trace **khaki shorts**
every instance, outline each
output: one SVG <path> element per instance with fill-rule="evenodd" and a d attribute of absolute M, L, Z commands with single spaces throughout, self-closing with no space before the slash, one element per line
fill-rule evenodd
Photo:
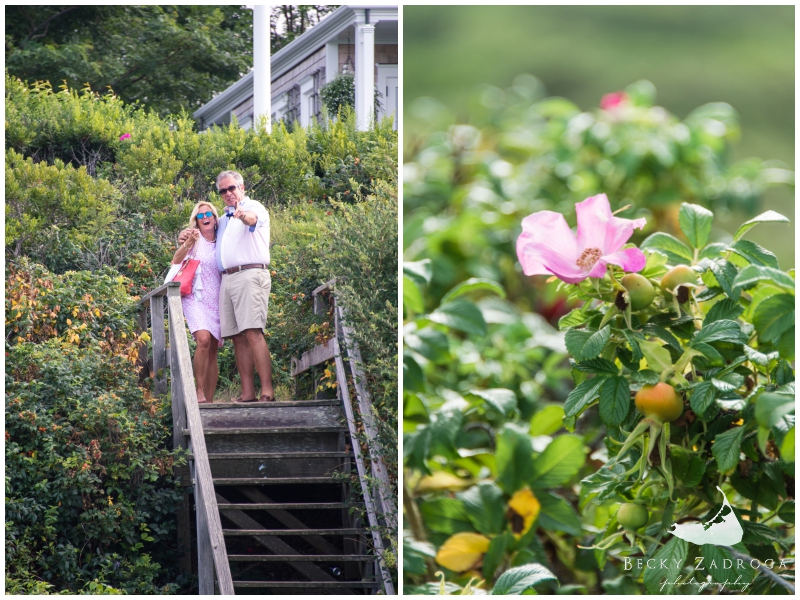
<path fill-rule="evenodd" d="M 271 287 L 271 279 L 269 270 L 256 268 L 245 270 L 232 274 L 223 274 L 220 291 L 220 316 L 221 334 L 223 338 L 228 338 L 242 332 L 247 329 L 256 329 L 263 330 L 266 325 L 269 298 Z"/>

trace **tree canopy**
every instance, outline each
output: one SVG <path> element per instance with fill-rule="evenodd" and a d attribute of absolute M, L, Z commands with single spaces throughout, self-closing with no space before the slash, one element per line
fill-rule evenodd
<path fill-rule="evenodd" d="M 139 102 L 163 115 L 178 112 L 184 107 L 192 111 L 237 80 L 252 66 L 252 11 L 240 6 L 89 6 L 51 6 L 7 5 L 5 9 L 6 25 L 6 67 L 10 73 L 30 82 L 43 79 L 56 87 L 65 83 L 73 89 L 88 85 L 96 92 L 110 87 L 125 102 Z"/>

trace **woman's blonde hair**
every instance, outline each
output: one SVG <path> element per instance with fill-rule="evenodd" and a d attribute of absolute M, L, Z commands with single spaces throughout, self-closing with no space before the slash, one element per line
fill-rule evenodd
<path fill-rule="evenodd" d="M 190 217 L 189 226 L 191 228 L 197 228 L 196 219 L 197 214 L 200 212 L 199 209 L 202 205 L 209 206 L 215 217 L 218 221 L 218 212 L 215 206 L 211 203 L 207 201 L 202 201 L 197 203 L 194 207 Z"/>

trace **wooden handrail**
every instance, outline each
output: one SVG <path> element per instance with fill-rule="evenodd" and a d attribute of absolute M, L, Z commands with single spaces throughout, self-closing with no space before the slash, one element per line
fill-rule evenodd
<path fill-rule="evenodd" d="M 171 282 L 160 286 L 143 297 L 140 301 L 143 312 L 150 303 L 154 353 L 154 369 L 156 373 L 156 393 L 159 393 L 159 355 L 163 354 L 165 368 L 163 296 L 167 295 L 170 344 L 170 364 L 172 384 L 173 436 L 173 447 L 186 447 L 183 431 L 185 426 L 189 431 L 194 467 L 195 499 L 197 507 L 199 594 L 214 594 L 214 571 L 211 559 L 215 568 L 220 593 L 224 595 L 234 595 L 234 591 L 205 442 L 197 399 L 189 347 L 185 330 L 179 283 Z"/>

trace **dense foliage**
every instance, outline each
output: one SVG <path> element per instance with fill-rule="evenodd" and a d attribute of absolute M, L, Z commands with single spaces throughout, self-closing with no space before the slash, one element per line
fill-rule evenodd
<path fill-rule="evenodd" d="M 396 479 L 397 402 L 396 339 L 397 289 L 396 285 L 397 143 L 390 121 L 358 133 L 352 111 L 343 111 L 337 121 L 288 132 L 278 125 L 271 135 L 230 126 L 198 134 L 187 116 L 166 120 L 112 96 L 66 89 L 55 93 L 47 84 L 26 85 L 9 76 L 6 80 L 6 364 L 7 588 L 18 592 L 51 591 L 93 592 L 119 590 L 140 593 L 189 591 L 191 582 L 178 576 L 174 514 L 177 498 L 171 467 L 184 459 L 171 452 L 169 405 L 137 386 L 135 361 L 148 336 L 135 331 L 137 299 L 163 282 L 178 231 L 184 227 L 194 204 L 201 199 L 223 208 L 214 190 L 214 176 L 223 169 L 236 169 L 244 175 L 248 195 L 266 205 L 271 212 L 273 285 L 267 334 L 273 356 L 276 386 L 291 395 L 290 361 L 329 333 L 330 325 L 311 314 L 311 291 L 334 276 L 339 278 L 367 364 L 369 384 L 382 425 L 382 448 Z M 220 353 L 221 387 L 238 385 L 230 343 Z"/>
<path fill-rule="evenodd" d="M 609 139 L 626 148 L 625 136 L 635 130 L 653 148 L 674 143 L 668 132 L 681 123 L 643 119 L 657 109 L 634 101 L 616 116 L 612 105 L 594 113 L 542 114 L 544 105 L 567 107 L 567 101 L 521 97 L 504 104 L 496 95 L 474 109 L 469 124 L 431 131 L 417 146 L 405 171 L 404 282 L 404 590 L 420 593 L 519 593 L 544 592 L 599 594 L 713 593 L 728 579 L 734 592 L 782 594 L 794 577 L 794 270 L 782 271 L 776 255 L 752 240 L 751 229 L 786 227 L 787 218 L 767 210 L 729 234 L 717 226 L 707 206 L 727 206 L 734 196 L 694 194 L 679 181 L 704 181 L 708 164 L 691 175 L 691 153 L 712 157 L 718 185 L 736 171 L 725 162 L 726 145 L 717 137 L 690 136 L 684 145 L 676 144 L 671 166 L 649 150 L 629 170 L 592 141 L 589 129 L 570 136 L 575 121 L 607 124 Z M 609 184 L 620 196 L 608 195 L 620 218 L 647 220 L 624 249 L 642 248 L 642 271 L 633 279 L 616 268 L 574 284 L 524 277 L 514 251 L 523 215 L 548 208 L 575 224 L 573 204 Z M 743 529 L 743 541 L 731 546 L 695 545 L 671 534 L 673 523 L 714 522 L 733 513 Z M 662 204 L 650 195 L 668 188 L 694 202 Z M 594 184 L 570 190 L 569 174 L 590 172 Z M 622 171 L 617 179 L 606 179 L 594 169 L 604 160 Z M 679 579 L 715 583 L 702 589 L 674 584 Z M 718 514 L 724 500 L 718 485 L 733 507 Z M 439 108 L 428 102 L 432 119 Z M 696 189 L 709 190 L 710 179 Z"/>

